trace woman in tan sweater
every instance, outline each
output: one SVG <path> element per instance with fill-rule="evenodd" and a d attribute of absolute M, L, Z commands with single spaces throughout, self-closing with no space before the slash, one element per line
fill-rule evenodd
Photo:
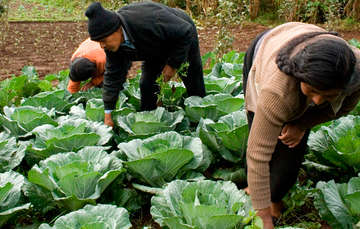
<path fill-rule="evenodd" d="M 312 127 L 347 114 L 356 106 L 360 97 L 360 50 L 347 44 L 344 40 L 336 35 L 314 25 L 294 22 L 290 22 L 276 27 L 259 35 L 253 42 L 246 53 L 243 70 L 245 90 L 245 99 L 250 131 L 249 135 L 247 153 L 248 188 L 254 208 L 263 220 L 266 229 L 273 229 L 272 217 L 279 217 L 282 199 L 296 181 L 298 173 L 306 151 L 309 132 Z"/>

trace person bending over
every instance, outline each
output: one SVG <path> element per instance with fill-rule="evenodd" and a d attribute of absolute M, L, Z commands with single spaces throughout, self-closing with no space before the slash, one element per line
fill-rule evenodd
<path fill-rule="evenodd" d="M 80 45 L 74 53 L 71 58 L 69 80 L 67 89 L 71 94 L 75 93 L 79 91 L 85 91 L 95 86 L 102 87 L 105 69 L 106 56 L 104 50 L 100 46 L 98 42 L 93 41 L 89 38 L 80 44 Z M 90 78 L 92 80 L 80 88 L 81 81 L 85 81 L 89 79 Z"/>
<path fill-rule="evenodd" d="M 99 42 L 100 46 L 105 50 L 106 56 L 106 61 L 103 90 L 103 98 L 105 110 L 105 124 L 113 127 L 113 122 L 111 116 L 111 112 L 115 107 L 119 93 L 123 88 L 127 73 L 132 61 L 142 61 L 142 73 L 140 81 L 141 103 L 141 110 L 154 110 L 157 106 L 157 94 L 159 91 L 159 86 L 155 81 L 162 73 L 164 76 L 164 80 L 167 81 L 175 75 L 177 69 L 184 63 L 188 62 L 189 64 L 186 77 L 182 77 L 188 96 L 205 96 L 205 89 L 199 45 L 198 37 L 196 27 L 191 18 L 181 10 L 168 7 L 159 3 L 149 2 L 133 3 L 121 8 L 116 13 L 103 8 L 100 3 L 95 2 L 88 7 L 85 14 L 88 18 L 88 30 L 91 40 Z"/>
<path fill-rule="evenodd" d="M 351 46 L 344 40 L 334 33 L 328 32 L 318 26 L 302 23 L 292 22 L 280 25 L 257 36 L 248 49 L 245 56 L 243 72 L 243 77 L 245 88 L 245 99 L 249 125 L 249 134 L 246 161 L 247 159 L 248 188 L 253 206 L 257 210 L 257 214 L 262 218 L 266 229 L 274 228 L 272 217 L 279 217 L 281 212 L 282 199 L 296 181 L 300 167 L 304 159 L 310 129 L 318 124 L 333 120 L 349 113 L 357 105 L 360 95 L 360 50 Z"/>

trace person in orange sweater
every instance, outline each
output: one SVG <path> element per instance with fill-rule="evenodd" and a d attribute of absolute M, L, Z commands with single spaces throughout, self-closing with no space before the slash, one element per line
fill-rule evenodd
<path fill-rule="evenodd" d="M 273 218 L 281 215 L 282 199 L 295 183 L 307 149 L 307 140 L 311 128 L 318 124 L 333 120 L 345 115 L 355 108 L 360 99 L 360 50 L 350 45 L 335 33 L 327 31 L 315 25 L 296 22 L 290 22 L 276 27 L 259 35 L 251 44 L 245 55 L 243 73 L 245 100 L 250 130 L 246 155 L 248 188 L 254 209 L 263 220 L 265 229 L 274 229 Z"/>
<path fill-rule="evenodd" d="M 70 68 L 70 72 L 69 76 L 70 78 L 67 89 L 71 94 L 75 93 L 79 91 L 85 91 L 95 86 L 101 87 L 103 81 L 105 69 L 106 57 L 105 51 L 103 50 L 98 42 L 92 41 L 89 37 L 79 45 L 78 49 L 74 53 L 71 58 Z M 86 83 L 83 87 L 80 88 L 81 81 L 84 81 L 90 78 L 92 78 L 90 82 Z"/>

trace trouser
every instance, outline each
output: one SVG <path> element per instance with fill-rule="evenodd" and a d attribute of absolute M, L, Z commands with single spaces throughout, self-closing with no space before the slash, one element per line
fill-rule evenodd
<path fill-rule="evenodd" d="M 310 130 L 306 130 L 304 136 L 299 144 L 295 148 L 290 148 L 279 140 L 277 143 L 271 159 L 269 163 L 270 173 L 271 202 L 277 202 L 281 201 L 286 194 L 290 189 L 296 182 L 299 171 L 303 161 L 304 161 L 304 156 L 307 151 L 307 142 Z M 257 43 L 260 39 L 267 31 L 265 31 L 257 36 L 252 42 L 247 51 L 244 58 L 243 77 L 244 93 L 246 93 L 247 78 L 251 68 L 254 57 L 255 48 Z M 250 132 L 255 113 L 247 110 L 247 114 L 249 130 Z"/>
<path fill-rule="evenodd" d="M 142 75 L 140 81 L 141 103 L 141 110 L 151 110 L 156 109 L 157 105 L 157 95 L 160 89 L 158 83 L 157 85 L 156 80 L 161 74 L 163 69 L 166 64 L 166 60 L 147 60 L 142 63 Z M 196 96 L 205 97 L 205 87 L 204 83 L 202 65 L 197 34 L 195 39 L 193 40 L 189 51 L 187 60 L 189 64 L 186 77 L 180 76 L 186 88 L 188 96 Z"/>

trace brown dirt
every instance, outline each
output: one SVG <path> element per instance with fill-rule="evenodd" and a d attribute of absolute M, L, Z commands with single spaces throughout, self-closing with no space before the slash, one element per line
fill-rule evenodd
<path fill-rule="evenodd" d="M 0 46 L 0 80 L 12 76 L 21 74 L 21 69 L 26 65 L 34 66 L 41 77 L 51 73 L 56 73 L 61 70 L 68 68 L 70 57 L 80 43 L 88 37 L 86 22 L 10 22 L 8 31 L 4 42 Z M 259 25 L 249 25 L 242 29 L 239 27 L 234 27 L 233 32 L 235 35 L 234 50 L 245 51 L 247 46 L 250 42 L 259 32 L 263 31 L 266 27 Z M 199 28 L 199 34 L 201 54 L 203 54 L 214 49 L 215 44 L 217 28 L 213 26 L 205 28 Z M 140 66 L 140 62 L 135 62 L 129 74 L 134 75 Z"/>
<path fill-rule="evenodd" d="M 50 73 L 56 73 L 61 70 L 68 68 L 69 61 L 72 54 L 80 43 L 88 37 L 86 22 L 9 22 L 9 29 L 5 34 L 5 40 L 0 42 L 0 80 L 15 75 L 21 74 L 21 69 L 26 65 L 35 66 L 41 78 Z M 258 24 L 250 23 L 242 27 L 233 27 L 232 31 L 235 37 L 233 45 L 233 49 L 237 51 L 245 51 L 253 38 L 259 33 L 266 29 L 266 27 Z M 208 26 L 198 29 L 201 55 L 213 50 L 216 44 L 216 32 L 218 28 L 214 26 Z M 353 38 L 360 40 L 360 31 L 339 31 L 346 40 Z M 135 62 L 129 74 L 130 76 L 135 74 L 137 69 L 141 66 L 139 62 Z"/>

